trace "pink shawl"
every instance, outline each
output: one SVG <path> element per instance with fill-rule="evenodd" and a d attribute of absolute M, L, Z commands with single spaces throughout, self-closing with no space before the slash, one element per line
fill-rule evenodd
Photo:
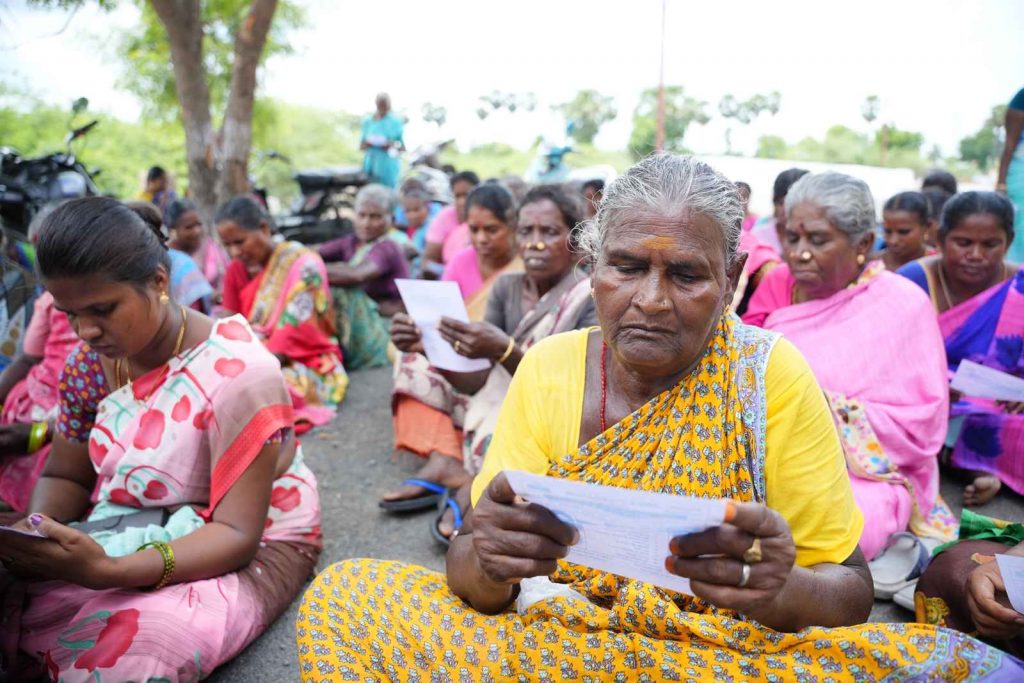
<path fill-rule="evenodd" d="M 748 256 L 744 270 L 747 275 L 751 277 L 755 274 L 767 263 L 773 262 L 778 263 L 782 261 L 774 249 L 761 241 L 751 232 L 745 231 L 740 234 L 739 251 L 746 252 Z"/>
<path fill-rule="evenodd" d="M 794 281 L 787 266 L 780 266 L 767 275 L 754 296 L 744 321 L 781 333 L 802 351 L 824 390 L 860 402 L 886 456 L 912 483 L 921 509 L 926 513 L 935 507 L 939 481 L 937 454 L 945 438 L 949 405 L 945 347 L 930 300 L 916 284 L 872 264 L 859 282 L 827 299 L 789 305 Z"/>

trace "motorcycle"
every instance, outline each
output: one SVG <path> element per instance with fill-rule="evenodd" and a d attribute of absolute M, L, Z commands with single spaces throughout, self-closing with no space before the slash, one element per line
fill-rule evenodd
<path fill-rule="evenodd" d="M 360 165 L 298 171 L 290 176 L 299 185 L 300 195 L 286 213 L 274 215 L 274 222 L 279 234 L 286 239 L 298 241 L 305 244 L 317 244 L 346 235 L 353 230 L 355 196 L 359 189 L 370 182 Z M 262 153 L 260 160 L 275 160 L 291 166 L 291 160 L 286 156 L 275 151 Z"/>
<path fill-rule="evenodd" d="M 4 229 L 17 233 L 17 239 L 26 239 L 32 218 L 49 205 L 58 203 L 67 199 L 101 194 L 93 179 L 99 173 L 99 169 L 87 170 L 74 153 L 72 143 L 86 135 L 98 125 L 99 121 L 94 120 L 82 126 L 70 130 L 64 140 L 65 151 L 27 159 L 11 147 L 0 147 L 0 224 Z M 74 113 L 79 113 L 87 106 L 80 101 L 75 104 Z"/>

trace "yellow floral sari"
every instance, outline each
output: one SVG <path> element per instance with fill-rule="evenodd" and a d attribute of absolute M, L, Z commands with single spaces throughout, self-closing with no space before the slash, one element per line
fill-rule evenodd
<path fill-rule="evenodd" d="M 523 609 L 490 616 L 477 613 L 450 592 L 443 574 L 400 563 L 365 559 L 338 563 L 321 574 L 307 593 L 296 624 L 302 675 L 310 680 L 439 680 L 478 681 L 531 680 L 688 681 L 1009 680 L 1024 673 L 1018 660 L 960 633 L 922 624 L 871 624 L 836 629 L 808 628 L 795 634 L 778 632 L 700 599 L 562 561 L 552 579 L 584 597 L 561 595 L 542 599 Z M 764 500 L 765 371 L 776 335 L 739 324 L 731 316 L 723 318 L 715 338 L 694 373 L 550 468 L 548 475 L 644 490 L 745 501 Z"/>

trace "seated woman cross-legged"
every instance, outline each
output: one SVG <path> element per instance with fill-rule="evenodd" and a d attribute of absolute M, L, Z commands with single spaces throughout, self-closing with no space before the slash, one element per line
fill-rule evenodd
<path fill-rule="evenodd" d="M 805 175 L 790 188 L 785 200 L 786 226 L 783 238 L 786 263 L 767 275 L 752 298 L 743 320 L 782 334 L 804 354 L 826 394 L 841 437 L 856 501 L 866 519 L 860 547 L 871 561 L 887 547 L 893 534 L 909 529 L 917 535 L 947 541 L 956 536 L 956 521 L 938 494 L 939 476 L 937 456 L 945 433 L 948 397 L 942 340 L 927 298 L 907 280 L 886 270 L 883 262 L 868 260 L 874 239 L 875 207 L 869 188 L 862 181 L 836 172 Z"/>
<path fill-rule="evenodd" d="M 1004 261 L 1013 237 L 1013 206 L 1004 196 L 990 192 L 965 192 L 952 197 L 945 205 L 938 232 L 942 255 L 913 262 L 897 271 L 923 288 L 931 298 L 945 344 L 949 372 L 954 374 L 965 359 L 1014 375 L 1024 376 L 1021 336 L 1024 331 L 1024 271 Z M 965 505 L 981 505 L 994 498 L 1003 483 L 1021 495 L 1024 489 L 1024 405 L 954 395 L 950 413 L 951 419 L 946 444 L 950 450 L 950 465 L 966 472 L 972 481 L 965 489 L 963 498 Z"/>
<path fill-rule="evenodd" d="M 394 229 L 392 221 L 395 199 L 393 190 L 381 185 L 367 185 L 357 192 L 355 203 L 355 222 L 354 233 L 320 245 L 318 252 L 325 261 L 337 318 L 337 328 L 347 367 L 352 369 L 389 365 L 389 318 L 403 308 L 395 279 L 409 278 L 409 266 L 401 247 L 388 236 Z"/>
<path fill-rule="evenodd" d="M 581 237 L 594 262 L 594 300 L 601 327 L 554 335 L 527 350 L 512 381 L 482 470 L 474 483 L 474 508 L 447 553 L 447 577 L 420 567 L 369 559 L 343 561 L 324 570 L 306 593 L 296 622 L 301 675 L 316 680 L 416 679 L 432 674 L 461 680 L 879 680 L 887 675 L 912 672 L 923 680 L 1007 680 L 1024 672 L 1019 661 L 962 634 L 919 624 L 860 624 L 872 607 L 871 580 L 858 546 L 863 520 L 856 507 L 829 409 L 810 369 L 797 349 L 777 335 L 741 324 L 728 311 L 744 262 L 736 252 L 743 213 L 735 185 L 700 161 L 662 154 L 645 159 L 610 183 L 594 223 Z M 669 494 L 733 499 L 736 513 L 731 522 L 646 550 L 664 555 L 667 570 L 691 580 L 692 596 L 564 561 L 579 533 L 545 508 L 518 500 L 502 471 L 507 469 Z"/>
<path fill-rule="evenodd" d="M 445 502 L 448 508 L 432 526 L 434 537 L 443 543 L 458 525 L 458 517 L 468 506 L 469 491 L 465 484 L 477 472 L 490 442 L 496 416 L 523 352 L 548 335 L 592 325 L 594 320 L 587 278 L 574 267 L 579 258 L 572 247 L 571 232 L 581 218 L 582 208 L 574 196 L 559 186 L 540 186 L 527 193 L 515 215 L 511 197 L 501 186 L 486 184 L 475 189 L 469 199 L 470 224 L 476 246 L 491 261 L 500 244 L 516 244 L 526 271 L 501 274 L 491 288 L 484 321 L 465 323 L 443 317 L 438 331 L 460 355 L 492 361 L 490 369 L 475 373 L 455 373 L 431 368 L 422 354 L 421 332 L 407 316 L 397 316 L 393 324 L 394 343 L 419 360 L 398 367 L 395 378 L 395 422 L 396 442 L 429 457 L 417 477 L 383 498 L 380 506 L 393 511 L 425 504 L 423 491 L 444 487 L 460 490 Z M 505 219 L 500 222 L 492 211 L 478 212 L 478 200 L 490 206 Z M 515 226 L 515 242 L 500 238 Z"/>
<path fill-rule="evenodd" d="M 292 407 L 278 363 L 241 316 L 216 321 L 169 299 L 169 257 L 157 234 L 125 206 L 111 199 L 94 197 L 69 201 L 54 211 L 43 226 L 38 251 L 40 272 L 58 310 L 66 312 L 81 340 L 61 376 L 57 435 L 25 517 L 15 527 L 30 535 L 0 534 L 0 591 L 5 623 L 0 635 L 6 680 L 114 681 L 199 680 L 239 653 L 285 610 L 313 568 L 320 551 L 320 510 L 316 482 L 292 436 Z"/>
<path fill-rule="evenodd" d="M 220 238 L 233 260 L 225 276 L 222 311 L 226 315 L 240 313 L 244 315 L 265 345 L 280 360 L 295 410 L 296 426 L 301 432 L 331 421 L 344 397 L 348 383 L 335 330 L 335 317 L 324 263 L 317 253 L 297 242 L 274 243 L 269 224 L 261 206 L 248 196 L 239 196 L 227 202 L 217 213 L 216 224 Z"/>

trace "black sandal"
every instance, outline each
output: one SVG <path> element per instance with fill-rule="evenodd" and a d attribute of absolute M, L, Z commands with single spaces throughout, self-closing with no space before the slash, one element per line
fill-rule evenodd
<path fill-rule="evenodd" d="M 412 478 L 403 481 L 400 485 L 410 485 L 419 486 L 431 492 L 426 494 L 410 498 L 405 498 L 393 500 L 379 500 L 379 507 L 386 511 L 399 513 L 420 511 L 436 507 L 449 490 L 444 486 L 436 482 L 423 479 Z"/>

